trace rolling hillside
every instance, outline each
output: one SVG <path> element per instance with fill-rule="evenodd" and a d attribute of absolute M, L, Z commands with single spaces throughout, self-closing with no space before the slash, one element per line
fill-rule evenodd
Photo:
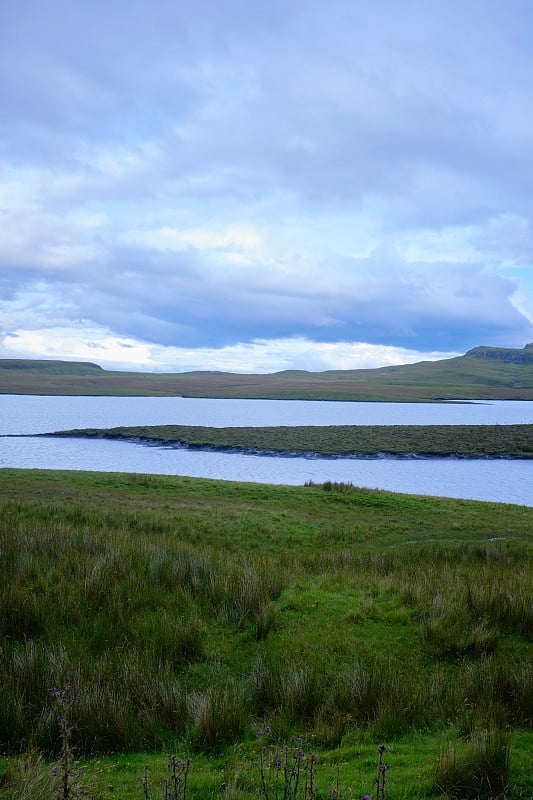
<path fill-rule="evenodd" d="M 0 359 L 0 394 L 159 396 L 213 397 L 381 401 L 435 401 L 451 399 L 533 399 L 533 342 L 521 349 L 477 347 L 459 357 L 437 361 L 370 369 L 312 372 L 292 370 L 269 374 L 243 374 L 216 372 L 194 372 L 162 374 L 110 371 L 90 363 L 60 361 Z"/>

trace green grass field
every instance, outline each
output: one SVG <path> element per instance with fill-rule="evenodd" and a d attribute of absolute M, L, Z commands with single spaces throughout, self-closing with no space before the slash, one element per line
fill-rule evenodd
<path fill-rule="evenodd" d="M 505 783 L 506 798 L 531 798 L 533 790 L 529 760 L 533 738 L 532 598 L 531 539 L 533 508 L 402 495 L 327 484 L 322 487 L 280 487 L 172 477 L 94 473 L 0 470 L 0 754 L 0 797 L 4 800 L 55 799 L 49 763 L 57 754 L 60 726 L 50 689 L 70 684 L 78 699 L 70 713 L 78 725 L 71 738 L 86 773 L 80 779 L 88 796 L 104 799 L 144 797 L 139 780 L 148 764 L 156 798 L 168 753 L 191 757 L 190 798 L 263 798 L 258 768 L 261 746 L 256 731 L 269 725 L 273 742 L 283 745 L 302 735 L 306 754 L 318 753 L 318 797 L 331 798 L 336 782 L 346 799 L 375 794 L 376 747 L 383 742 L 390 746 L 389 798 L 429 799 L 437 782 L 457 797 L 492 796 Z"/>
<path fill-rule="evenodd" d="M 498 425 L 354 426 L 231 427 L 225 428 L 168 425 L 160 426 L 119 427 L 108 429 L 83 429 L 60 432 L 54 435 L 66 437 L 129 439 L 166 444 L 177 443 L 196 448 L 221 448 L 298 453 L 312 452 L 326 455 L 345 454 L 370 455 L 380 453 L 399 455 L 417 454 L 431 456 L 462 455 L 472 457 L 505 456 L 523 458 L 533 458 L 533 425 Z"/>

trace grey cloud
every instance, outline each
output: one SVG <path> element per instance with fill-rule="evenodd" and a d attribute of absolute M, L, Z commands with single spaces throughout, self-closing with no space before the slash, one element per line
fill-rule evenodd
<path fill-rule="evenodd" d="M 124 249 L 116 252 L 98 274 L 88 268 L 73 275 L 56 275 L 47 287 L 59 304 L 57 312 L 48 300 L 49 322 L 56 325 L 58 316 L 110 326 L 118 334 L 160 344 L 194 347 L 229 344 L 261 338 L 274 339 L 297 335 L 318 341 L 364 341 L 372 344 L 392 341 L 404 347 L 461 351 L 475 342 L 496 343 L 518 342 L 531 339 L 533 327 L 509 302 L 517 283 L 484 271 L 480 264 L 408 264 L 385 250 L 365 260 L 345 260 L 322 264 L 325 278 L 318 284 L 297 273 L 281 282 L 269 278 L 267 273 L 254 270 L 244 284 L 238 276 L 206 279 L 202 256 L 191 250 L 181 254 L 157 254 Z M 47 307 L 39 308 L 40 321 Z"/>
<path fill-rule="evenodd" d="M 30 196 L 0 219 L 1 291 L 9 311 L 15 294 L 45 285 L 62 321 L 88 319 L 125 335 L 167 344 L 198 346 L 301 335 L 323 341 L 364 341 L 430 349 L 461 350 L 480 342 L 517 344 L 532 337 L 531 325 L 510 302 L 517 283 L 482 268 L 509 259 L 531 259 L 533 54 L 526 33 L 533 24 L 533 11 L 519 0 L 451 2 L 430 9 L 425 2 L 332 3 L 225 0 L 130 2 L 78 4 L 64 1 L 4 0 L 0 13 L 0 159 L 17 181 L 31 187 Z M 315 261 L 306 274 L 291 268 L 284 277 L 257 254 L 249 271 L 232 272 L 221 258 L 218 270 L 192 247 L 182 253 L 158 253 L 146 247 L 120 246 L 130 231 L 161 227 L 174 211 L 185 226 L 268 219 L 274 237 L 294 214 L 302 220 L 301 240 L 293 250 Z M 483 263 L 411 264 L 382 249 L 366 260 L 348 260 L 346 243 L 330 242 L 331 257 L 306 251 L 305 228 L 312 232 L 324 215 L 373 215 L 378 239 L 420 228 L 478 225 L 479 233 L 472 239 Z M 71 216 L 77 211 L 106 217 L 101 229 L 87 229 Z M 59 268 L 50 263 L 50 253 L 72 253 Z M 47 307 L 26 324 L 55 317 Z M 354 233 L 353 252 L 361 244 Z"/>
<path fill-rule="evenodd" d="M 311 203 L 361 203 L 366 192 L 387 196 L 390 213 L 423 217 L 430 205 L 439 205 L 438 173 L 464 193 L 463 213 L 489 213 L 515 190 L 524 203 L 526 159 L 530 140 L 514 119 L 504 123 L 521 98 L 528 103 L 532 59 L 521 49 L 519 57 L 510 50 L 529 14 L 521 5 L 522 23 L 509 24 L 508 4 L 469 3 L 468 9 L 453 3 L 428 15 L 425 4 L 409 2 L 399 15 L 395 3 L 382 2 L 365 9 L 348 2 L 333 3 L 325 15 L 322 4 L 260 4 L 204 2 L 193 6 L 160 2 L 151 14 L 138 3 L 105 5 L 94 3 L 79 15 L 69 3 L 31 4 L 33 13 L 20 30 L 20 6 L 7 2 L 4 63 L 12 98 L 4 98 L 5 122 L 18 118 L 23 130 L 33 118 L 35 127 L 29 147 L 58 136 L 58 147 L 65 148 L 69 135 L 99 141 L 154 138 L 167 143 L 165 172 L 180 176 L 227 167 L 227 184 L 272 175 L 272 180 Z M 491 202 L 487 193 L 487 175 L 497 171 L 498 194 Z M 29 39 L 37 51 L 23 60 L 17 55 Z M 464 175 L 481 186 L 466 190 Z M 489 96 L 499 98 L 492 108 Z M 174 129 L 183 129 L 174 140 Z"/>

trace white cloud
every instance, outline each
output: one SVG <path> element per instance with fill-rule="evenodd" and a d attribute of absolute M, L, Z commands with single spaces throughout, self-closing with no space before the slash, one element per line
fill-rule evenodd
<path fill-rule="evenodd" d="M 231 225 L 226 228 L 210 228 L 206 226 L 189 229 L 182 229 L 174 227 L 163 227 L 158 229 L 139 231 L 130 231 L 122 237 L 125 242 L 140 244 L 161 251 L 175 251 L 179 252 L 191 247 L 201 250 L 235 250 L 256 252 L 262 245 L 261 235 L 253 226 L 247 226 Z"/>
<path fill-rule="evenodd" d="M 104 251 L 99 240 L 93 237 L 93 233 L 104 225 L 104 216 L 100 214 L 86 214 L 82 211 L 62 214 L 56 210 L 46 211 L 42 208 L 18 206 L 5 211 L 0 217 L 0 251 L 0 262 L 5 264 L 6 268 L 15 266 L 21 269 L 22 273 L 36 269 L 42 272 L 60 270 L 75 271 L 78 266 L 100 260 Z M 26 278 L 21 276 L 21 283 L 26 284 Z"/>
<path fill-rule="evenodd" d="M 92 361 L 106 368 L 135 371 L 176 372 L 199 370 L 215 370 L 245 373 L 269 373 L 289 369 L 306 369 L 310 371 L 357 369 L 370 368 L 453 357 L 459 353 L 421 352 L 400 348 L 350 342 L 323 343 L 300 338 L 255 341 L 217 348 L 194 348 L 162 347 L 130 338 L 114 336 L 110 331 L 103 328 L 81 327 L 71 328 L 21 329 L 7 333 L 1 338 L 0 356 L 4 358 L 45 358 Z"/>

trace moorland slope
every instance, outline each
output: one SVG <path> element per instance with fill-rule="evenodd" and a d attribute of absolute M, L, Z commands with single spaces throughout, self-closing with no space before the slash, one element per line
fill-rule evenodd
<path fill-rule="evenodd" d="M 456 399 L 533 399 L 533 342 L 520 349 L 477 347 L 458 357 L 433 362 L 425 361 L 406 365 L 367 369 L 309 372 L 301 370 L 282 371 L 272 374 L 244 374 L 201 371 L 178 373 L 146 373 L 111 371 L 90 363 L 59 361 L 0 359 L 0 394 L 153 396 L 173 396 L 227 398 L 254 398 L 365 401 L 434 401 Z"/>

